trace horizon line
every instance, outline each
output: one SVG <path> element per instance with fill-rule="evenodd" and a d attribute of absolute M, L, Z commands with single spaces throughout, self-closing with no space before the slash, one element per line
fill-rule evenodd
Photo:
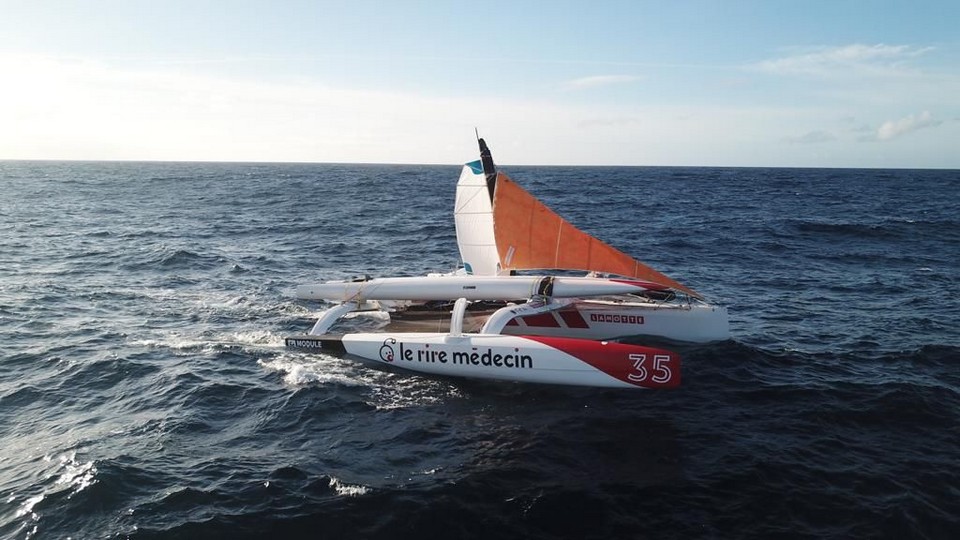
<path fill-rule="evenodd" d="M 0 163 L 11 162 L 72 163 L 109 163 L 180 164 L 224 164 L 247 165 L 345 165 L 368 166 L 416 166 L 439 167 L 460 167 L 469 162 L 457 164 L 439 163 L 365 162 L 311 161 L 206 160 L 144 159 L 70 159 L 48 158 L 0 158 Z M 730 169 L 822 169 L 845 170 L 919 170 L 960 171 L 960 168 L 944 167 L 924 167 L 902 166 L 882 167 L 860 166 L 769 165 L 640 165 L 606 164 L 518 164 L 498 163 L 498 167 L 612 168 L 699 168 Z"/>

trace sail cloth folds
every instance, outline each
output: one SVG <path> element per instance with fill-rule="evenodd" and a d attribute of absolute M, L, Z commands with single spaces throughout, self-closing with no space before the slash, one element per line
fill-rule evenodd
<path fill-rule="evenodd" d="M 504 174 L 498 172 L 493 204 L 493 229 L 497 250 L 503 269 L 564 269 L 613 274 L 650 281 L 682 291 L 696 298 L 703 298 L 694 291 L 571 225 Z"/>
<path fill-rule="evenodd" d="M 486 276 L 496 276 L 500 269 L 500 261 L 494 236 L 493 216 L 487 180 L 479 160 L 464 165 L 457 186 L 454 212 L 457 240 L 465 270 L 468 274 Z"/>

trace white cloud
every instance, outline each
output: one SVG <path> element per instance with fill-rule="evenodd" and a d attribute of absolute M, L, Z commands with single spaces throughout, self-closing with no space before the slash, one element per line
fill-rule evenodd
<path fill-rule="evenodd" d="M 911 132 L 924 128 L 937 126 L 941 124 L 941 121 L 933 119 L 931 115 L 928 111 L 924 111 L 918 115 L 912 114 L 898 120 L 889 120 L 883 123 L 877 130 L 875 139 L 883 141 L 890 140 Z"/>
<path fill-rule="evenodd" d="M 784 142 L 799 144 L 811 144 L 829 142 L 837 139 L 834 135 L 828 132 L 820 130 L 811 131 L 799 136 L 794 136 L 783 138 Z"/>
<path fill-rule="evenodd" d="M 759 62 L 751 67 L 764 72 L 783 75 L 802 75 L 823 77 L 837 75 L 862 75 L 867 73 L 892 75 L 903 72 L 905 61 L 933 50 L 929 47 L 916 47 L 908 45 L 891 45 L 879 44 L 873 45 L 854 44 L 838 47 L 819 47 L 780 58 Z"/>
<path fill-rule="evenodd" d="M 580 89 L 593 88 L 613 85 L 633 82 L 641 79 L 640 77 L 627 75 L 601 75 L 599 76 L 592 76 L 575 79 L 565 82 L 564 86 L 571 89 Z"/>

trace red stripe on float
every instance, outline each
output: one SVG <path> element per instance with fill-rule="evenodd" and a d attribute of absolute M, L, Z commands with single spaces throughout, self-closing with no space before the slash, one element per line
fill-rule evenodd
<path fill-rule="evenodd" d="M 666 350 L 614 342 L 603 342 L 581 339 L 538 336 L 523 336 L 524 338 L 538 342 L 568 354 L 615 378 L 636 386 L 648 388 L 677 388 L 681 381 L 681 362 L 679 354 Z"/>

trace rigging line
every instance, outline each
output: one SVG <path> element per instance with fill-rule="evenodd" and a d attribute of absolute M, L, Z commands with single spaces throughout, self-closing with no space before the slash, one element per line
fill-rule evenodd
<path fill-rule="evenodd" d="M 476 188 L 476 192 L 468 198 L 462 206 L 465 206 L 473 200 L 477 196 L 481 193 L 485 186 L 467 186 Z M 485 213 L 487 212 L 468 212 L 471 214 L 476 214 Z M 459 208 L 454 209 L 459 212 Z"/>

